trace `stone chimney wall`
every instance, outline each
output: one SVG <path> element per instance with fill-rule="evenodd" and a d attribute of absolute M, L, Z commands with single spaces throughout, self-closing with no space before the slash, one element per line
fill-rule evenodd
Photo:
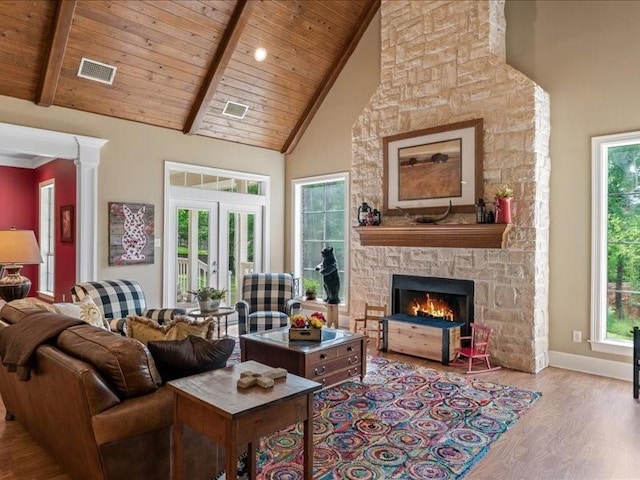
<path fill-rule="evenodd" d="M 505 29 L 504 2 L 487 0 L 421 1 L 383 0 L 381 7 L 381 83 L 351 131 L 353 139 L 350 194 L 351 224 L 357 225 L 357 208 L 364 201 L 381 210 L 383 195 L 383 137 L 478 118 L 484 119 L 484 199 L 490 202 L 498 186 L 508 183 L 514 190 L 513 224 L 505 249 L 426 248 L 402 247 L 362 247 L 357 232 L 351 235 L 350 313 L 353 317 L 362 312 L 365 302 L 390 304 L 391 277 L 392 273 L 475 280 L 475 321 L 488 324 L 496 330 L 491 349 L 493 360 L 505 367 L 534 373 L 548 366 L 549 200 L 550 163 L 549 158 L 550 115 L 548 94 L 532 81 L 505 63 Z M 445 223 L 475 223 L 475 215 L 457 214 L 446 218 Z M 410 223 L 404 216 L 383 217 L 383 225 Z"/>

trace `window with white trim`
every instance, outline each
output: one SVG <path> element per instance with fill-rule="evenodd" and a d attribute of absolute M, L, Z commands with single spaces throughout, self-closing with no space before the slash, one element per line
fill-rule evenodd
<path fill-rule="evenodd" d="M 39 242 L 41 254 L 43 262 L 39 267 L 39 284 L 38 291 L 42 294 L 53 297 L 55 292 L 55 278 L 54 274 L 55 256 L 55 184 L 53 179 L 40 183 L 39 188 L 39 195 L 40 199 L 39 208 L 39 216 L 40 220 L 39 231 Z"/>
<path fill-rule="evenodd" d="M 340 279 L 340 295 L 341 304 L 347 304 L 348 288 L 348 246 L 348 173 L 335 174 L 304 178 L 293 181 L 293 256 L 294 276 L 300 279 L 300 295 L 304 294 L 305 286 L 310 282 L 316 282 L 318 299 L 323 299 L 323 282 L 322 275 L 314 269 L 322 261 L 321 250 L 326 246 L 333 247 L 337 262 Z"/>
<path fill-rule="evenodd" d="M 594 351 L 623 355 L 631 355 L 632 333 L 633 326 L 640 326 L 640 131 L 592 138 L 593 177 L 592 182 L 593 213 L 592 226 L 592 283 L 591 344 Z"/>

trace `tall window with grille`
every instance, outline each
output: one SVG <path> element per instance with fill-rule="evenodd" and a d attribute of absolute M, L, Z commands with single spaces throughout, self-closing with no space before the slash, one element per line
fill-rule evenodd
<path fill-rule="evenodd" d="M 322 261 L 321 252 L 325 246 L 332 247 L 337 261 L 340 278 L 340 295 L 341 303 L 346 304 L 348 292 L 348 250 L 346 245 L 348 216 L 347 201 L 347 188 L 348 174 L 343 173 L 296 180 L 293 182 L 294 214 L 293 230 L 294 230 L 293 260 L 295 276 L 300 279 L 301 295 L 306 286 L 315 282 L 318 287 L 318 297 L 323 298 L 323 276 L 314 269 Z"/>
<path fill-rule="evenodd" d="M 39 231 L 39 241 L 41 253 L 43 261 L 39 268 L 39 293 L 53 297 L 55 292 L 55 277 L 54 273 L 55 261 L 55 186 L 53 179 L 45 182 L 40 183 L 39 189 L 40 193 L 39 216 L 40 220 Z"/>
<path fill-rule="evenodd" d="M 594 208 L 593 231 L 593 249 L 592 342 L 595 350 L 613 353 L 624 353 L 622 349 L 630 349 L 633 326 L 640 326 L 640 132 L 595 137 L 593 144 L 594 176 L 593 186 Z"/>

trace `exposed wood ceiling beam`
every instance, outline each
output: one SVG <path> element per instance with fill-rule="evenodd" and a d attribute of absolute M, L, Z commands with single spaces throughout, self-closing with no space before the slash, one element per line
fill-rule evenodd
<path fill-rule="evenodd" d="M 38 105 L 49 107 L 53 104 L 61 70 L 65 51 L 71 28 L 75 11 L 77 0 L 58 0 L 51 36 L 48 45 L 48 49 L 42 71 L 36 101 Z"/>
<path fill-rule="evenodd" d="M 357 28 L 347 42 L 344 50 L 341 55 L 332 66 L 327 75 L 320 84 L 317 90 L 314 94 L 281 150 L 281 153 L 288 154 L 293 151 L 302 136 L 345 65 L 374 17 L 380 6 L 381 0 L 373 0 L 363 12 L 359 19 Z"/>
<path fill-rule="evenodd" d="M 214 58 L 203 83 L 190 112 L 183 130 L 185 134 L 196 134 L 200 127 L 205 116 L 207 109 L 213 98 L 227 65 L 231 58 L 250 15 L 255 0 L 239 0 L 218 47 Z"/>

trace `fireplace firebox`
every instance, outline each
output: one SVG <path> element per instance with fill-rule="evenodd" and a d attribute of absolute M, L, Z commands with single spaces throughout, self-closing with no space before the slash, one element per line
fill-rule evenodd
<path fill-rule="evenodd" d="M 471 334 L 470 324 L 474 322 L 474 282 L 469 280 L 451 279 L 434 277 L 399 275 L 393 274 L 392 279 L 391 313 L 408 315 L 414 318 L 415 323 L 420 323 L 421 319 L 430 320 L 460 322 L 464 324 L 461 328 L 461 336 L 467 336 Z"/>

